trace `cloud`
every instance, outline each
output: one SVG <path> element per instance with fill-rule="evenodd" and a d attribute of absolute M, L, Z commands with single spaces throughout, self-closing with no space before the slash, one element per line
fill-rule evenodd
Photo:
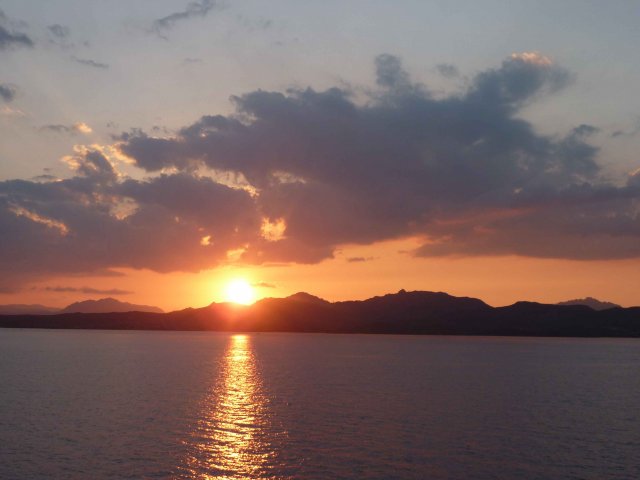
<path fill-rule="evenodd" d="M 493 69 L 482 72 L 475 77 L 470 100 L 482 102 L 495 108 L 509 108 L 514 112 L 540 95 L 557 92 L 567 86 L 573 78 L 568 71 L 556 65 L 547 57 L 535 52 L 525 52 L 523 53 L 515 53 L 502 62 L 501 68 Z"/>
<path fill-rule="evenodd" d="M 48 174 L 41 174 L 43 175 L 39 175 L 32 177 L 32 180 L 36 182 L 48 182 L 57 181 L 60 179 L 54 175 Z"/>
<path fill-rule="evenodd" d="M 135 292 L 115 288 L 113 289 L 98 289 L 90 287 L 79 287 L 57 286 L 54 287 L 48 286 L 43 290 L 54 292 L 64 293 L 68 292 L 75 293 L 94 294 L 113 295 L 127 295 Z"/>
<path fill-rule="evenodd" d="M 261 31 L 265 31 L 270 29 L 274 27 L 274 22 L 270 19 L 262 17 L 250 17 L 239 13 L 236 17 L 236 21 L 245 29 L 250 32 Z"/>
<path fill-rule="evenodd" d="M 57 46 L 63 49 L 68 49 L 72 48 L 76 46 L 75 42 L 71 42 L 71 31 L 70 27 L 64 25 L 58 24 L 52 24 L 47 26 L 47 38 L 49 43 Z M 87 42 L 84 42 L 86 47 Z"/>
<path fill-rule="evenodd" d="M 0 84 L 0 99 L 7 103 L 13 101 L 18 91 L 16 86 L 9 84 Z"/>
<path fill-rule="evenodd" d="M 69 37 L 70 33 L 70 28 L 59 24 L 55 24 L 47 26 L 48 31 L 56 38 L 60 40 L 63 40 Z"/>
<path fill-rule="evenodd" d="M 447 78 L 457 78 L 460 74 L 458 69 L 454 64 L 443 63 L 436 66 L 437 71 L 443 76 Z"/>
<path fill-rule="evenodd" d="M 6 16 L 2 10 L 0 10 L 0 50 L 7 50 L 15 48 L 24 47 L 30 48 L 34 46 L 33 40 L 25 33 L 18 31 L 15 26 L 18 22 L 12 21 Z"/>
<path fill-rule="evenodd" d="M 10 180 L 0 182 L 0 229 L 3 247 L 0 251 L 0 263 L 3 275 L 0 279 L 0 289 L 54 274 L 100 273 L 114 267 L 147 268 L 162 272 L 177 271 L 194 271 L 215 266 L 226 261 L 228 252 L 244 248 L 260 231 L 261 219 L 250 194 L 243 190 L 222 185 L 207 177 L 184 174 L 162 175 L 148 180 L 136 180 L 120 176 L 113 165 L 115 159 L 105 156 L 109 149 L 93 147 L 78 148 L 66 161 L 77 172 L 73 177 L 53 182 Z M 208 245 L 200 245 L 200 239 L 208 234 L 211 239 Z"/>
<path fill-rule="evenodd" d="M 383 54 L 376 57 L 375 61 L 376 71 L 376 83 L 380 86 L 385 88 L 396 89 L 394 88 L 405 89 L 411 86 L 408 74 L 402 67 L 400 58 L 393 55 Z"/>
<path fill-rule="evenodd" d="M 360 263 L 370 261 L 374 259 L 374 257 L 350 257 L 345 260 L 349 263 Z"/>
<path fill-rule="evenodd" d="M 637 135 L 640 131 L 640 118 L 637 118 L 634 124 L 630 128 L 622 130 L 622 129 L 614 131 L 610 136 L 613 138 L 624 137 L 632 137 Z"/>
<path fill-rule="evenodd" d="M 88 59 L 84 59 L 73 56 L 72 55 L 72 60 L 77 63 L 83 65 L 95 68 L 102 69 L 108 69 L 109 65 L 105 63 L 94 61 L 96 60 Z"/>
<path fill-rule="evenodd" d="M 293 89 L 282 93 L 257 90 L 231 98 L 236 111 L 229 115 L 207 115 L 173 133 L 158 131 L 157 137 L 138 129 L 116 136 L 116 145 L 79 147 L 64 160 L 75 171 L 74 177 L 54 182 L 11 180 L 0 182 L 0 229 L 3 245 L 0 254 L 4 283 L 14 281 L 10 272 L 19 271 L 30 278 L 62 273 L 99 271 L 111 268 L 146 268 L 161 272 L 201 270 L 229 263 L 317 262 L 332 257 L 341 244 L 367 244 L 409 236 L 424 239 L 414 256 L 470 255 L 518 255 L 592 260 L 640 257 L 640 178 L 636 173 L 613 184 L 601 172 L 598 147 L 591 143 L 598 129 L 586 124 L 556 135 L 542 135 L 518 115 L 524 106 L 569 86 L 572 75 L 540 54 L 517 54 L 471 78 L 465 88 L 444 98 L 433 98 L 425 87 L 414 82 L 398 58 L 387 54 L 376 59 L 377 88 L 364 99 L 353 97 L 348 89 Z M 149 175 L 145 179 L 126 178 L 117 171 L 117 163 L 126 160 Z"/>
<path fill-rule="evenodd" d="M 582 124 L 572 130 L 572 135 L 575 137 L 584 138 L 592 135 L 600 131 L 598 128 L 588 124 Z"/>
<path fill-rule="evenodd" d="M 16 109 L 10 107 L 6 105 L 5 105 L 0 108 L 0 115 L 8 116 L 21 117 L 25 117 L 26 115 L 22 110 Z"/>
<path fill-rule="evenodd" d="M 268 288 L 270 289 L 277 288 L 276 285 L 270 283 L 264 282 L 260 281 L 262 282 L 257 282 L 252 284 L 253 287 L 260 288 Z"/>
<path fill-rule="evenodd" d="M 346 90 L 332 88 L 322 92 L 308 89 L 279 92 L 254 91 L 232 99 L 237 109 L 234 116 L 209 115 L 184 128 L 173 138 L 153 138 L 139 131 L 123 135 L 120 148 L 140 167 L 150 172 L 171 168 L 188 171 L 202 165 L 213 169 L 230 170 L 245 177 L 260 192 L 257 201 L 268 218 L 282 218 L 287 227 L 283 240 L 247 249 L 244 259 L 311 262 L 332 256 L 335 246 L 346 243 L 366 243 L 415 234 L 428 239 L 417 255 L 508 253 L 576 258 L 615 258 L 640 254 L 640 245 L 633 233 L 635 189 L 611 187 L 601 176 L 597 158 L 600 150 L 588 142 L 596 127 L 581 125 L 566 135 L 546 136 L 536 133 L 532 125 L 517 116 L 522 107 L 545 95 L 556 93 L 571 84 L 572 74 L 537 52 L 510 55 L 500 66 L 478 73 L 463 91 L 441 99 L 432 99 L 424 87 L 413 83 L 397 57 L 383 54 L 376 59 L 376 82 L 380 89 L 366 103 L 357 103 Z M 619 221 L 629 223 L 619 238 L 614 238 L 596 205 L 605 205 L 619 214 Z M 493 249 L 455 240 L 487 238 L 494 231 Z M 564 217 L 577 214 L 586 224 L 571 230 L 563 227 Z M 552 230 L 557 242 L 544 242 L 544 248 L 531 244 Z M 517 220 L 528 217 L 535 232 L 530 232 Z M 282 182 L 282 171 L 296 181 Z"/>
<path fill-rule="evenodd" d="M 84 122 L 78 122 L 71 125 L 56 124 L 44 125 L 38 129 L 42 131 L 47 131 L 57 133 L 63 133 L 75 135 L 76 134 L 89 134 L 93 132 L 92 128 Z"/>
<path fill-rule="evenodd" d="M 183 11 L 175 12 L 155 20 L 152 25 L 152 31 L 153 31 L 165 39 L 164 32 L 174 27 L 176 23 L 199 17 L 204 17 L 213 9 L 218 6 L 216 0 L 201 0 L 199 1 L 193 1 L 189 2 Z"/>

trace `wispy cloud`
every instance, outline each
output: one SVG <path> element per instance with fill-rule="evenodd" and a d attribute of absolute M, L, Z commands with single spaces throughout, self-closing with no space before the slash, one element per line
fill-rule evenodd
<path fill-rule="evenodd" d="M 455 78 L 459 76 L 459 70 L 454 64 L 443 63 L 436 66 L 437 71 L 443 76 L 447 78 Z"/>
<path fill-rule="evenodd" d="M 59 178 L 54 175 L 48 174 L 43 174 L 32 177 L 32 180 L 38 182 L 51 182 L 60 180 Z"/>
<path fill-rule="evenodd" d="M 614 131 L 611 135 L 612 138 L 623 137 L 632 137 L 640 133 L 640 116 L 632 126 L 626 129 L 621 129 Z"/>
<path fill-rule="evenodd" d="M 77 63 L 83 65 L 95 68 L 102 69 L 107 69 L 109 68 L 109 64 L 104 63 L 96 61 L 91 59 L 87 59 L 79 58 L 75 56 L 71 56 L 72 60 Z"/>
<path fill-rule="evenodd" d="M 68 38 L 70 34 L 70 28 L 59 24 L 47 25 L 47 29 L 52 35 L 58 39 L 62 40 Z"/>
<path fill-rule="evenodd" d="M 39 128 L 39 130 L 44 131 L 48 131 L 57 133 L 78 134 L 89 134 L 93 131 L 91 127 L 87 124 L 83 122 L 78 122 L 71 125 L 55 124 L 45 125 Z"/>
<path fill-rule="evenodd" d="M 63 49 L 69 49 L 74 47 L 77 45 L 71 41 L 71 31 L 70 27 L 64 25 L 58 24 L 47 25 L 47 37 L 50 44 L 57 46 Z"/>
<path fill-rule="evenodd" d="M 274 24 L 273 20 L 267 18 L 261 17 L 249 17 L 241 14 L 236 16 L 236 19 L 241 26 L 245 29 L 250 32 L 259 31 L 265 31 L 273 28 Z"/>
<path fill-rule="evenodd" d="M 260 288 L 269 288 L 271 289 L 276 288 L 276 285 L 269 283 L 261 281 L 262 282 L 257 282 L 252 284 L 253 287 Z"/>
<path fill-rule="evenodd" d="M 349 263 L 358 263 L 365 262 L 369 261 L 374 260 L 374 257 L 350 257 L 345 260 Z"/>
<path fill-rule="evenodd" d="M 211 10 L 218 6 L 218 3 L 214 0 L 202 0 L 198 1 L 192 1 L 182 10 L 157 19 L 152 23 L 152 31 L 166 39 L 164 33 L 174 27 L 177 23 L 194 18 L 206 16 Z"/>
<path fill-rule="evenodd" d="M 46 286 L 43 290 L 54 292 L 65 293 L 69 292 L 70 293 L 98 294 L 111 295 L 129 295 L 135 292 L 115 288 L 113 289 L 100 289 L 89 287 L 81 287 L 59 286 Z"/>
<path fill-rule="evenodd" d="M 27 115 L 22 111 L 21 110 L 4 105 L 4 106 L 0 107 L 0 115 L 11 117 L 26 117 Z"/>

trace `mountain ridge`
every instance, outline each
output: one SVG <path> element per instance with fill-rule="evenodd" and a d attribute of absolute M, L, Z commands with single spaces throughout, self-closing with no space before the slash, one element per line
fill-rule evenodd
<path fill-rule="evenodd" d="M 382 334 L 553 336 L 586 337 L 640 337 L 640 307 L 616 308 L 598 311 L 583 305 L 557 305 L 523 301 L 502 307 L 492 307 L 481 300 L 470 297 L 456 297 L 443 292 L 406 291 L 402 290 L 396 293 L 359 300 L 332 303 L 303 292 L 284 298 L 266 298 L 248 306 L 217 302 L 203 308 L 192 308 L 166 313 L 143 312 L 95 313 L 62 313 L 54 315 L 0 315 L 0 327 L 117 329 L 132 330 L 175 330 L 245 332 L 375 333 Z"/>
<path fill-rule="evenodd" d="M 164 313 L 163 310 L 157 307 L 145 305 L 139 305 L 120 301 L 111 297 L 108 297 L 96 300 L 88 300 L 75 302 L 60 310 L 60 313 L 105 313 L 128 312 L 138 311 L 145 312 Z"/>

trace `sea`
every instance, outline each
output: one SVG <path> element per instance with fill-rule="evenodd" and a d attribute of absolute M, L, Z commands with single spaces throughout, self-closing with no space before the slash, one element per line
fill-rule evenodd
<path fill-rule="evenodd" d="M 230 333 L 0 329 L 0 479 L 474 479 L 546 479 L 640 480 L 640 339 L 595 339 L 308 334 L 283 333 L 235 334 Z"/>

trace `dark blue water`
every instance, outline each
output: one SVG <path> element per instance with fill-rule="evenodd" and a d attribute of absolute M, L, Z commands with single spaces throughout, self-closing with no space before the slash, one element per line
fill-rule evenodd
<path fill-rule="evenodd" d="M 230 335 L 213 333 L 2 330 L 0 334 L 0 479 L 230 478 L 378 479 L 399 478 L 432 479 L 640 479 L 640 340 L 537 339 L 297 334 Z"/>

